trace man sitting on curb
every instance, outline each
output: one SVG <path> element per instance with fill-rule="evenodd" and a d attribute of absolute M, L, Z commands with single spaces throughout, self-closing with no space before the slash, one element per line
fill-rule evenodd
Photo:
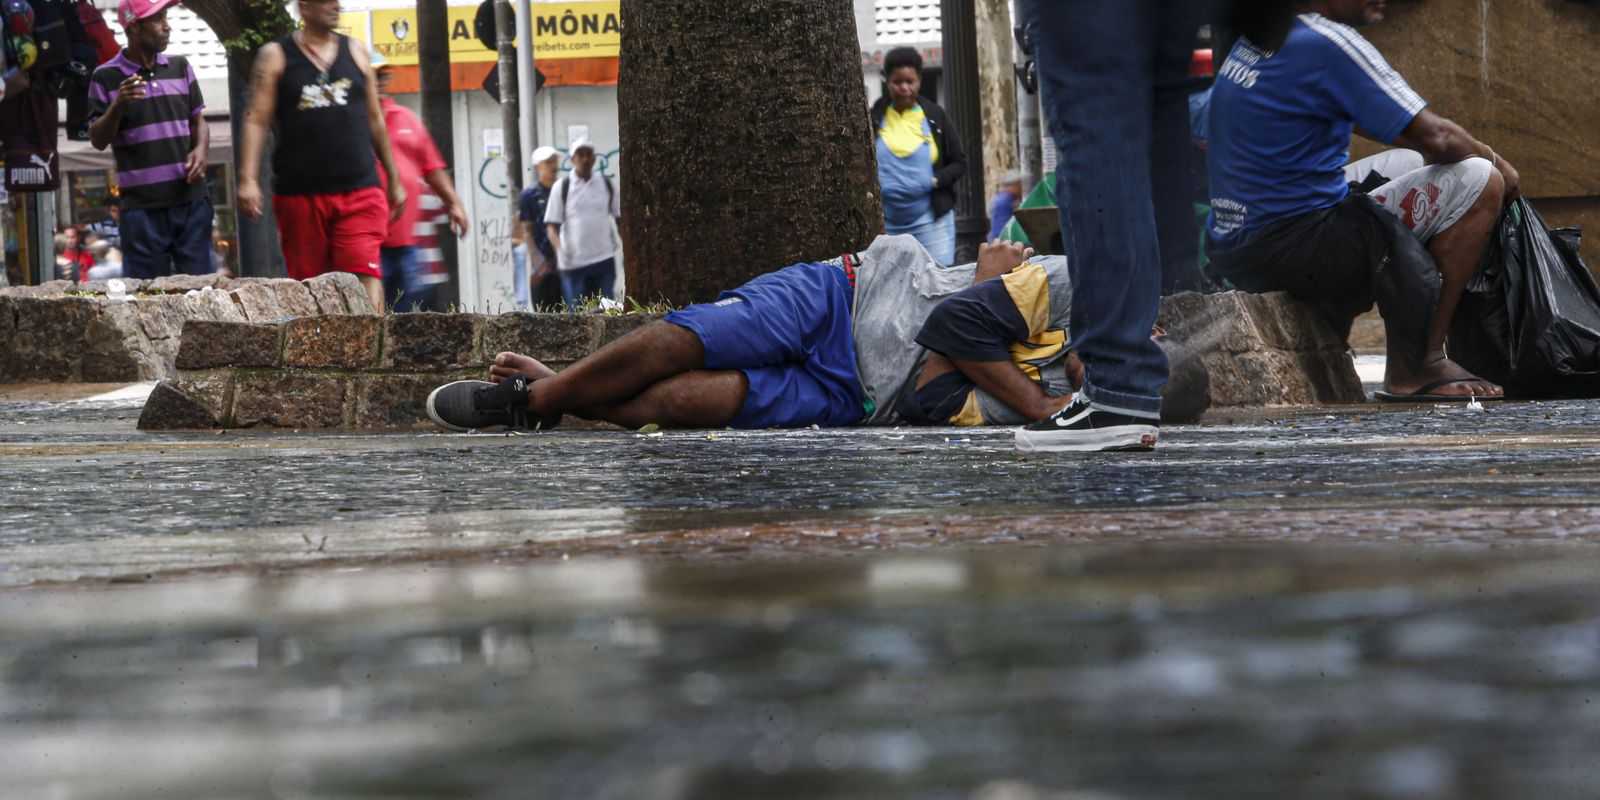
<path fill-rule="evenodd" d="M 1283 290 L 1317 307 L 1343 336 L 1355 317 L 1377 303 L 1387 331 L 1388 357 L 1381 399 L 1439 401 L 1501 398 L 1503 388 L 1473 375 L 1446 356 L 1445 339 L 1456 306 L 1487 245 L 1504 201 L 1517 197 L 1519 178 L 1514 168 L 1456 124 L 1425 109 L 1425 103 L 1354 28 L 1381 20 L 1384 4 L 1376 0 L 1316 0 L 1299 3 L 1262 1 L 1250 17 L 1234 21 L 1244 33 L 1219 71 L 1211 101 L 1208 149 L 1213 200 L 1207 250 L 1215 267 L 1238 288 L 1258 292 Z M 1354 182 L 1377 172 L 1385 181 L 1366 194 L 1349 190 L 1345 164 L 1352 132 L 1417 152 L 1384 154 L 1349 166 Z"/>
<path fill-rule="evenodd" d="M 1047 417 L 1069 403 L 1083 369 L 1067 348 L 1065 333 L 1071 291 L 1062 257 L 1029 258 L 1033 252 L 1013 242 L 981 247 L 978 263 L 942 269 L 911 236 L 883 236 L 862 253 L 825 262 L 797 264 L 757 278 L 711 303 L 690 306 L 625 336 L 558 373 L 524 355 L 500 353 L 490 371 L 494 381 L 460 381 L 437 388 L 428 399 L 428 414 L 443 428 L 460 431 L 497 427 L 548 428 L 564 413 L 626 426 L 761 428 L 909 423 L 973 425 L 1013 425 Z"/>

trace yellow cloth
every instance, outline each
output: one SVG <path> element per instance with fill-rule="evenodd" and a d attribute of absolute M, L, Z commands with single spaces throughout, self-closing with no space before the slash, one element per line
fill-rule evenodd
<path fill-rule="evenodd" d="M 1028 327 L 1029 339 L 1009 345 L 1011 362 L 1031 380 L 1036 382 L 1041 379 L 1040 368 L 1058 359 L 1066 343 L 1066 331 L 1050 327 L 1049 279 L 1045 269 L 1037 263 L 1026 262 L 1002 276 L 1002 282 L 1010 299 Z M 949 424 L 960 426 L 980 426 L 985 424 L 975 390 L 970 392 L 962 408 L 949 419 Z"/>
<path fill-rule="evenodd" d="M 924 132 L 926 116 L 920 104 L 904 112 L 899 111 L 891 104 L 887 109 L 884 116 L 884 123 L 877 133 L 896 157 L 905 158 L 913 154 L 925 142 L 930 148 L 930 163 L 937 165 L 940 158 L 937 144 L 932 135 Z"/>

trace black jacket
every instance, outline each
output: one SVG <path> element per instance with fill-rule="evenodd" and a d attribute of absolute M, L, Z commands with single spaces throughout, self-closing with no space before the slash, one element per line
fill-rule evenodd
<path fill-rule="evenodd" d="M 932 190 L 932 204 L 935 217 L 941 217 L 955 206 L 954 185 L 965 175 L 967 168 L 967 157 L 953 124 L 944 110 L 934 102 L 919 97 L 919 103 L 923 109 L 940 156 L 940 163 L 936 166 L 932 177 L 937 178 L 938 187 Z M 892 98 L 884 94 L 871 108 L 869 117 L 874 139 L 881 127 Z"/>

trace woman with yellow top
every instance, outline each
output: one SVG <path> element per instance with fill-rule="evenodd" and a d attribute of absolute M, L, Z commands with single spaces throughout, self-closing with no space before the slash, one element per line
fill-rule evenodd
<path fill-rule="evenodd" d="M 883 69 L 889 91 L 873 105 L 869 115 L 874 132 L 886 233 L 914 235 L 939 263 L 949 265 L 955 261 L 954 184 L 965 175 L 967 159 L 956 131 L 944 109 L 920 96 L 922 60 L 915 48 L 894 48 L 885 55 Z"/>

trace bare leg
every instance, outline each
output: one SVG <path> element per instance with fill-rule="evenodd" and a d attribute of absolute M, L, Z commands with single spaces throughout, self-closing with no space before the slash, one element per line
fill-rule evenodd
<path fill-rule="evenodd" d="M 564 410 L 581 418 L 600 420 L 627 427 L 639 427 L 652 423 L 667 427 L 721 427 L 732 421 L 742 408 L 749 387 L 744 373 L 737 370 L 692 370 L 654 383 L 635 396 L 618 402 Z M 491 380 L 497 382 L 515 373 L 540 381 L 560 374 L 535 359 L 524 355 L 506 352 L 498 354 L 491 368 Z"/>
<path fill-rule="evenodd" d="M 1471 377 L 1471 373 L 1446 356 L 1445 341 L 1450 322 L 1468 281 L 1478 265 L 1502 209 L 1504 193 L 1504 181 L 1499 171 L 1490 171 L 1487 185 L 1475 203 L 1459 221 L 1434 236 L 1426 246 L 1441 272 L 1442 282 L 1438 306 L 1428 328 L 1428 347 L 1421 370 L 1414 373 L 1407 368 L 1392 346 L 1389 350 L 1384 384 L 1387 391 L 1398 394 L 1409 394 L 1439 379 L 1464 376 Z M 1488 397 L 1503 395 L 1503 388 L 1488 381 L 1479 379 L 1445 384 L 1430 390 L 1432 394 Z"/>
<path fill-rule="evenodd" d="M 540 416 L 615 405 L 636 397 L 658 382 L 703 367 L 705 357 L 703 345 L 696 334 L 678 325 L 657 321 L 649 324 L 609 344 L 558 373 L 530 358 L 501 353 L 491 371 L 491 379 L 498 380 L 523 367 L 538 370 L 540 374 L 524 372 L 529 378 L 541 378 L 530 384 L 529 410 Z"/>
<path fill-rule="evenodd" d="M 375 314 L 381 316 L 386 313 L 386 307 L 382 281 L 381 277 L 368 275 L 359 275 L 357 276 L 371 303 Z"/>
<path fill-rule="evenodd" d="M 748 390 L 746 374 L 738 370 L 695 370 L 664 379 L 650 386 L 638 395 L 621 403 L 578 410 L 579 416 L 607 421 L 625 427 L 636 428 L 652 423 L 671 428 L 721 428 L 731 422 L 742 409 Z"/>

